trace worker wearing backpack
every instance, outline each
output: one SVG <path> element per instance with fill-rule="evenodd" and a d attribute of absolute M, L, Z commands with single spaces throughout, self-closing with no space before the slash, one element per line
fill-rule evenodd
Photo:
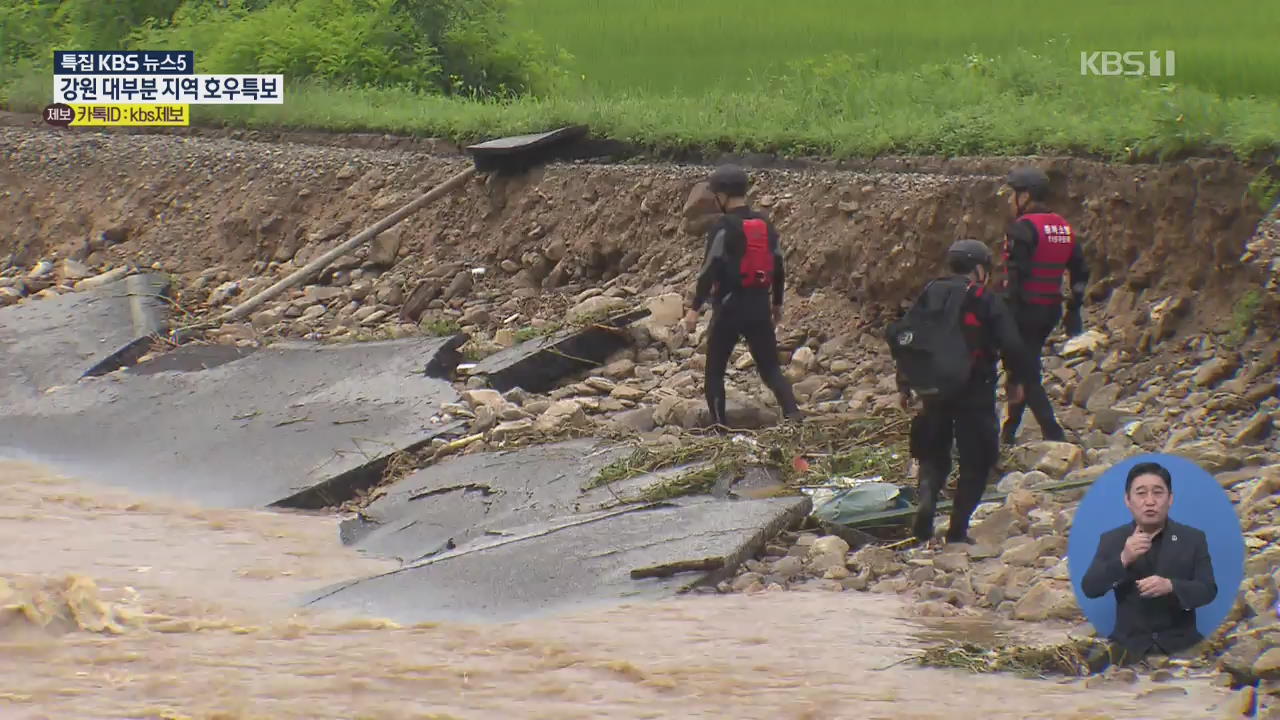
<path fill-rule="evenodd" d="M 998 295 L 985 291 L 992 267 L 992 252 L 978 240 L 962 240 L 952 245 L 946 257 L 952 276 L 930 282 L 907 313 L 887 328 L 886 337 L 897 366 L 897 382 L 903 409 L 911 407 L 913 393 L 923 404 L 911 425 L 910 453 L 919 463 L 919 506 L 913 527 L 914 536 L 923 543 L 932 539 L 937 497 L 951 471 L 953 441 L 959 454 L 959 477 L 946 542 L 972 542 L 967 535 L 970 520 L 999 457 L 999 419 L 996 406 L 998 352 L 1010 377 L 1009 402 L 1021 402 L 1032 365 L 1011 313 Z"/>
<path fill-rule="evenodd" d="M 713 313 L 709 329 L 704 383 L 706 398 L 713 425 L 728 427 L 724 376 L 730 356 L 739 339 L 744 338 L 761 378 L 774 394 L 787 419 L 798 419 L 800 415 L 792 389 L 780 366 L 774 325 L 781 320 L 785 279 L 784 264 L 777 231 L 765 217 L 753 211 L 746 202 L 748 180 L 745 170 L 727 164 L 716 169 L 709 179 L 710 188 L 723 215 L 709 231 L 709 244 L 685 321 L 687 329 L 692 333 L 704 302 L 711 298 Z"/>

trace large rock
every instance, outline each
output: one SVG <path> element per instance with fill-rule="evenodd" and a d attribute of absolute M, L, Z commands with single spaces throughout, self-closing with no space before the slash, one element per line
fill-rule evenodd
<path fill-rule="evenodd" d="M 837 536 L 824 536 L 816 540 L 809 548 L 808 552 L 810 558 L 825 555 L 833 554 L 842 557 L 849 552 L 850 547 L 848 542 Z"/>
<path fill-rule="evenodd" d="M 539 416 L 535 423 L 535 430 L 544 433 L 556 433 L 566 429 L 585 427 L 588 421 L 584 410 L 581 404 L 575 400 L 567 399 L 554 402 L 548 409 Z"/>
<path fill-rule="evenodd" d="M 813 350 L 806 346 L 802 346 L 793 353 L 791 361 L 793 369 L 801 373 L 808 373 L 814 370 L 817 366 L 817 359 Z"/>
<path fill-rule="evenodd" d="M 1015 452 L 1015 462 L 1021 467 L 1029 471 L 1033 470 L 1045 473 L 1051 478 L 1059 479 L 1084 466 L 1084 452 L 1079 446 L 1069 443 L 1043 441 L 1020 447 Z"/>
<path fill-rule="evenodd" d="M 645 325 L 666 326 L 674 325 L 682 317 L 684 310 L 684 299 L 679 293 L 669 293 L 649 299 L 645 304 L 651 314 L 640 323 Z"/>
<path fill-rule="evenodd" d="M 849 565 L 856 571 L 867 571 L 873 579 L 894 575 L 902 571 L 904 567 L 897 559 L 892 550 L 883 547 L 869 546 L 855 553 L 850 560 Z"/>
<path fill-rule="evenodd" d="M 1253 554 L 1246 559 L 1245 568 L 1245 572 L 1247 576 L 1259 575 L 1280 568 L 1280 545 L 1276 545 L 1262 552 Z"/>
<path fill-rule="evenodd" d="M 1255 684 L 1259 678 L 1254 674 L 1254 666 L 1268 648 L 1260 637 L 1246 635 L 1236 639 L 1218 661 L 1218 667 L 1223 671 L 1231 675 L 1235 682 L 1241 684 Z"/>
<path fill-rule="evenodd" d="M 1210 388 L 1214 387 L 1223 381 L 1235 374 L 1239 367 L 1238 359 L 1231 357 L 1224 358 L 1220 357 L 1212 360 L 1201 367 L 1194 376 L 1194 382 L 1201 387 Z"/>
<path fill-rule="evenodd" d="M 80 292 L 100 288 L 122 279 L 131 273 L 131 269 L 127 266 L 121 266 L 83 280 L 76 282 L 73 287 L 75 291 Z"/>
<path fill-rule="evenodd" d="M 1233 437 L 1233 444 L 1238 446 L 1259 443 L 1271 435 L 1273 428 L 1274 415 L 1270 412 L 1262 410 L 1254 414 L 1240 429 Z"/>
<path fill-rule="evenodd" d="M 462 271 L 457 274 L 444 292 L 442 297 L 446 302 L 463 297 L 472 291 L 474 284 L 474 278 L 471 272 L 467 271 Z"/>
<path fill-rule="evenodd" d="M 635 375 L 636 365 L 635 361 L 628 358 L 623 358 L 607 364 L 601 371 L 602 375 L 613 380 L 621 380 Z"/>
<path fill-rule="evenodd" d="M 1076 618 L 1080 613 L 1069 582 L 1050 579 L 1044 579 L 1032 586 L 1028 592 L 1015 604 L 1013 615 L 1015 619 L 1027 621 L 1041 621 L 1053 619 L 1069 620 Z"/>
<path fill-rule="evenodd" d="M 1069 358 L 1081 356 L 1092 356 L 1095 352 L 1103 347 L 1107 339 L 1104 334 L 1096 330 L 1091 330 L 1064 342 L 1060 355 L 1065 358 Z"/>
<path fill-rule="evenodd" d="M 1011 508 L 1003 507 L 996 510 L 972 526 L 969 535 L 981 546 L 1000 547 L 1019 526 L 1020 520 L 1016 512 Z"/>
<path fill-rule="evenodd" d="M 1081 408 L 1085 408 L 1089 399 L 1107 384 L 1107 378 L 1105 374 L 1100 372 L 1093 372 L 1084 376 L 1074 392 L 1072 400 L 1074 404 Z"/>
<path fill-rule="evenodd" d="M 1207 440 L 1193 443 L 1179 445 L 1173 448 L 1172 452 L 1198 464 L 1210 473 L 1219 473 L 1238 469 L 1242 467 L 1244 463 L 1243 453 L 1237 450 L 1228 449 L 1222 442 Z"/>
<path fill-rule="evenodd" d="M 1252 669 L 1254 674 L 1258 677 L 1265 680 L 1271 680 L 1280 679 L 1280 647 L 1274 647 L 1265 651 L 1255 662 Z"/>
<path fill-rule="evenodd" d="M 482 405 L 496 411 L 501 409 L 506 404 L 506 400 L 498 391 L 490 389 L 473 389 L 465 391 L 462 395 L 462 399 L 473 410 Z"/>
<path fill-rule="evenodd" d="M 499 442 L 523 436 L 531 432 L 534 427 L 534 421 L 526 419 L 522 419 L 500 423 L 490 432 L 490 437 L 494 442 Z"/>
<path fill-rule="evenodd" d="M 1112 383 L 1103 387 L 1088 397 L 1085 403 L 1086 410 L 1095 413 L 1112 408 L 1118 402 L 1121 395 L 1122 389 L 1118 384 Z"/>
<path fill-rule="evenodd" d="M 368 258 L 367 263 L 370 267 L 381 268 L 388 268 L 395 264 L 401 245 L 403 228 L 394 227 L 384 231 L 374 238 Z"/>
<path fill-rule="evenodd" d="M 944 572 L 967 572 L 970 566 L 970 561 L 968 555 L 954 552 L 945 552 L 934 555 L 933 562 L 933 567 Z"/>
<path fill-rule="evenodd" d="M 640 433 L 647 433 L 653 431 L 657 425 L 654 420 L 655 408 L 650 405 L 621 413 L 615 416 L 612 421 L 621 428 Z"/>
<path fill-rule="evenodd" d="M 629 304 L 626 299 L 606 296 L 595 296 L 582 301 L 573 307 L 569 314 L 570 320 L 574 322 L 584 322 L 594 320 L 599 320 L 624 310 Z"/>

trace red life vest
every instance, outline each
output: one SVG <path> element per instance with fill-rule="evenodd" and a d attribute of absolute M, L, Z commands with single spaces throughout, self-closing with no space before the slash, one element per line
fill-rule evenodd
<path fill-rule="evenodd" d="M 1007 272 L 1010 261 L 1009 239 L 1006 239 L 1003 256 L 1006 271 L 1005 290 L 1020 290 L 1018 294 L 1028 304 L 1053 305 L 1062 303 L 1062 278 L 1073 252 L 1075 242 L 1073 229 L 1062 216 L 1055 213 L 1032 213 L 1019 217 L 1018 221 L 1027 220 L 1035 227 L 1036 243 L 1030 262 L 1030 276 L 1021 278 L 1021 289 L 1008 288 Z"/>
<path fill-rule="evenodd" d="M 742 229 L 745 236 L 745 244 L 739 268 L 741 286 L 745 289 L 771 288 L 774 272 L 774 256 L 770 247 L 768 227 L 764 220 L 757 218 L 751 218 L 742 221 Z"/>

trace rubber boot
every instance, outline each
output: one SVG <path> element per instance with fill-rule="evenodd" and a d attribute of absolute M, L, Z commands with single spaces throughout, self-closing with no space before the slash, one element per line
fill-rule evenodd
<path fill-rule="evenodd" d="M 1010 421 L 1006 421 L 1001 432 L 1001 443 L 1005 446 L 1012 446 L 1016 445 L 1016 437 L 1018 429 L 1018 423 L 1014 423 Z"/>
<path fill-rule="evenodd" d="M 987 473 L 974 474 L 970 472 L 966 474 L 963 470 L 957 484 L 957 490 L 951 513 L 951 521 L 945 538 L 947 543 L 959 543 L 976 544 L 968 534 L 971 516 L 979 504 L 986 485 Z"/>
<path fill-rule="evenodd" d="M 919 467 L 919 503 L 913 526 L 913 537 L 920 542 L 927 542 L 933 538 L 935 513 L 938 497 L 946 478 L 946 474 L 934 464 L 921 461 Z"/>

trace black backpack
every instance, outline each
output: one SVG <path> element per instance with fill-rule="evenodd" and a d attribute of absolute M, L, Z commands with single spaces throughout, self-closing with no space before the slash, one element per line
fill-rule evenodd
<path fill-rule="evenodd" d="M 966 278 L 952 277 L 930 282 L 906 314 L 888 326 L 886 336 L 892 356 L 912 391 L 923 399 L 948 399 L 964 389 L 971 376 L 974 358 L 962 324 L 962 316 L 969 285 Z"/>

